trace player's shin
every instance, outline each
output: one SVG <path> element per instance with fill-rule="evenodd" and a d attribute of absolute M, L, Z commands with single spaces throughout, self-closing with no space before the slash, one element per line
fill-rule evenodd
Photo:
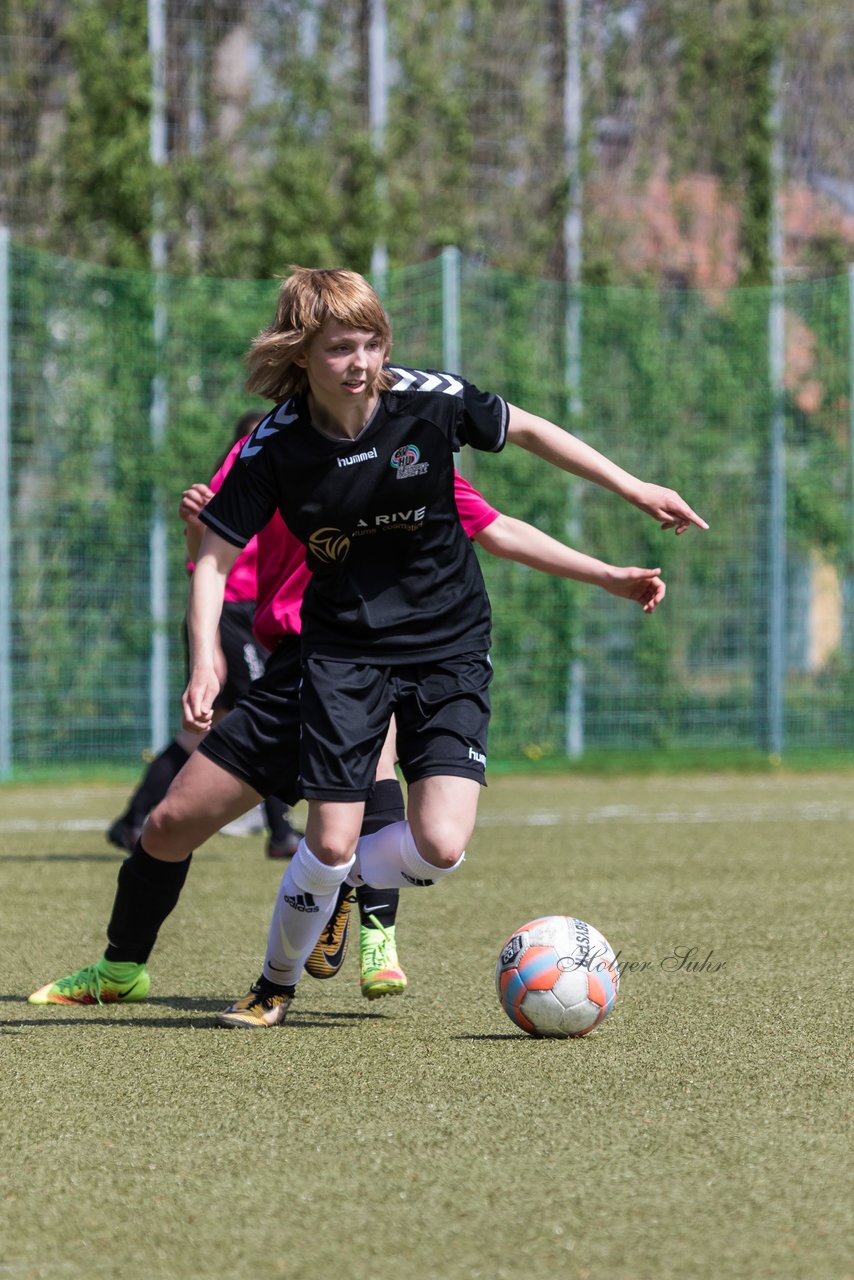
<path fill-rule="evenodd" d="M 306 962 L 335 908 L 339 888 L 353 867 L 353 861 L 334 867 L 320 862 L 302 840 L 292 860 L 284 873 L 269 929 L 267 951 L 263 968 L 263 978 L 279 987 L 292 987 L 299 980 Z"/>
<path fill-rule="evenodd" d="M 390 824 L 405 821 L 405 809 L 401 784 L 395 779 L 383 779 L 376 783 L 370 797 L 366 800 L 361 832 L 362 836 L 374 834 Z M 395 925 L 400 892 L 394 888 L 378 889 L 363 883 L 357 890 L 357 897 L 361 926 L 367 928 L 372 926 L 372 917 L 384 927 L 389 928 Z"/>
<path fill-rule="evenodd" d="M 145 963 L 156 941 L 160 927 L 176 905 L 189 870 L 192 854 L 180 862 L 167 862 L 150 857 L 139 840 L 133 852 L 119 868 L 116 894 L 107 933 L 109 942 L 104 957 L 109 961 Z"/>

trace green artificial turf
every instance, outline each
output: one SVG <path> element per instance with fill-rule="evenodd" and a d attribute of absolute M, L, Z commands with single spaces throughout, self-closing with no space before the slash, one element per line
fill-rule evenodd
<path fill-rule="evenodd" d="M 259 971 L 269 910 L 283 867 L 263 858 L 263 837 L 217 838 L 197 854 L 181 906 L 165 926 L 152 962 L 153 996 L 146 1005 L 103 1008 L 33 1007 L 24 998 L 34 988 L 99 956 L 119 861 L 102 836 L 126 794 L 115 784 L 0 789 L 0 892 L 3 908 L 0 1044 L 4 1183 L 0 1224 L 0 1277 L 133 1280 L 510 1278 L 520 1280 L 669 1280 L 848 1276 L 852 1188 L 845 1171 L 850 1066 L 845 1057 L 854 777 L 843 772 L 792 776 L 781 773 L 660 777 L 502 776 L 490 782 L 465 867 L 439 888 L 404 893 L 397 941 L 411 983 L 404 997 L 369 1003 L 360 997 L 355 947 L 333 982 L 303 981 L 287 1026 L 266 1032 L 230 1032 L 213 1025 L 212 1013 L 246 990 Z M 595 1034 L 580 1041 L 534 1041 L 515 1029 L 495 1000 L 493 966 L 505 937 L 528 919 L 547 913 L 577 914 L 598 926 L 620 953 L 625 975 L 614 1013 Z M 691 947 L 696 970 L 676 965 Z"/>

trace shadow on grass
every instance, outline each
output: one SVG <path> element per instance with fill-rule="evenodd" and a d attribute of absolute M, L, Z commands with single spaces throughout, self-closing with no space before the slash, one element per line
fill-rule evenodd
<path fill-rule="evenodd" d="M 28 1029 L 62 1027 L 75 1027 L 79 1029 L 85 1029 L 93 1027 L 107 1027 L 124 1030 L 137 1030 L 147 1027 L 158 1029 L 174 1029 L 191 1028 L 197 1030 L 224 1030 L 209 1019 L 180 1018 L 146 1019 L 126 1019 L 118 1020 L 111 1018 L 86 1016 L 85 1020 L 80 1017 L 70 1017 L 44 1019 L 32 1018 L 9 1022 L 0 1020 L 0 1036 L 7 1034 L 11 1035 Z"/>
<path fill-rule="evenodd" d="M 160 997 L 147 1002 L 148 1009 L 153 1005 L 180 1010 L 193 1011 L 202 1016 L 192 1017 L 117 1017 L 100 1012 L 98 1005 L 79 1006 L 79 1012 L 72 1015 L 56 1016 L 61 1005 L 40 1006 L 44 1013 L 25 1018 L 0 1019 L 0 1035 L 13 1034 L 23 1029 L 59 1026 L 74 1026 L 83 1028 L 95 1026 L 127 1029 L 154 1028 L 191 1028 L 199 1030 L 227 1030 L 212 1020 L 210 1015 L 220 1011 L 230 1003 L 231 998 L 225 996 L 218 999 L 196 999 L 185 997 Z M 298 1010 L 287 1023 L 288 1028 L 297 1031 L 301 1029 L 328 1029 L 338 1026 L 355 1025 L 369 1021 L 385 1021 L 387 1016 L 383 1012 L 355 1011 L 349 1012 Z M 27 1004 L 26 996 L 16 995 L 0 995 L 0 1002 Z"/>
<path fill-rule="evenodd" d="M 466 1035 L 460 1034 L 452 1037 L 453 1039 L 472 1042 L 491 1042 L 511 1040 L 516 1041 L 525 1041 L 533 1039 L 524 1033 L 516 1032 L 502 1033 L 476 1034 Z"/>
<path fill-rule="evenodd" d="M 74 1017 L 52 1018 L 48 1021 L 35 1018 L 18 1020 L 13 1022 L 0 1020 L 0 1036 L 11 1035 L 30 1029 L 44 1029 L 48 1027 L 75 1027 L 79 1029 L 107 1027 L 129 1031 L 148 1028 L 157 1029 L 192 1029 L 200 1031 L 250 1031 L 262 1028 L 230 1028 L 221 1026 L 209 1016 L 201 1018 L 186 1017 L 118 1020 L 107 1017 L 90 1017 L 84 1020 Z M 281 1026 L 291 1032 L 298 1032 L 302 1030 L 330 1029 L 330 1020 L 325 1014 L 322 1019 L 310 1020 L 304 1018 L 291 1020 Z M 279 1027 L 273 1027 L 266 1030 L 279 1030 Z"/>
<path fill-rule="evenodd" d="M 110 862 L 118 867 L 127 855 L 117 852 L 105 852 L 59 853 L 44 852 L 37 854 L 0 854 L 0 863 L 23 863 L 32 864 L 39 861 L 52 862 Z"/>

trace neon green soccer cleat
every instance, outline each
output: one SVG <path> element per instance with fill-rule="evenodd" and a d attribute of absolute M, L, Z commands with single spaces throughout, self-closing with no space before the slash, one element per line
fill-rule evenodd
<path fill-rule="evenodd" d="M 108 962 L 102 958 L 96 963 L 41 987 L 27 998 L 29 1003 L 40 1005 L 49 1004 L 80 1004 L 84 1005 L 137 1002 L 144 1001 L 150 993 L 150 976 L 143 965 L 127 962 Z"/>
<path fill-rule="evenodd" d="M 363 996 L 371 1001 L 386 995 L 401 995 L 407 984 L 407 978 L 400 965 L 395 944 L 395 925 L 385 929 L 374 916 L 369 916 L 374 928 L 360 926 L 360 988 Z"/>
<path fill-rule="evenodd" d="M 335 976 L 341 968 L 347 951 L 349 932 L 349 920 L 351 905 L 356 895 L 351 886 L 344 884 L 340 888 L 337 903 L 330 919 L 305 963 L 305 970 L 311 976 L 317 979 L 325 979 Z"/>
<path fill-rule="evenodd" d="M 225 1010 L 215 1016 L 220 1025 L 231 1028 L 250 1029 L 262 1029 L 280 1024 L 285 1021 L 293 995 L 293 990 L 285 991 L 270 990 L 262 978 L 252 986 L 246 996 L 236 1001 Z"/>

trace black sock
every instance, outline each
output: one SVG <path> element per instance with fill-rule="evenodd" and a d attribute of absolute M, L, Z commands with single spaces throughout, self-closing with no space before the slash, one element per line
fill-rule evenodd
<path fill-rule="evenodd" d="M 405 820 L 405 814 L 402 787 L 396 779 L 378 781 L 365 804 L 363 821 L 360 835 L 371 834 L 392 823 Z"/>
<path fill-rule="evenodd" d="M 402 788 L 396 778 L 377 782 L 373 792 L 366 802 L 361 835 L 371 834 L 394 822 L 403 821 L 405 817 Z M 378 889 L 364 885 L 358 888 L 356 894 L 361 924 L 367 927 L 374 927 L 369 918 L 372 914 L 386 929 L 395 924 L 399 898 L 399 889 Z"/>
<path fill-rule="evenodd" d="M 262 996 L 278 994 L 292 996 L 295 994 L 295 985 L 282 985 L 274 983 L 265 977 L 262 972 L 255 985 Z"/>
<path fill-rule="evenodd" d="M 264 806 L 267 825 L 269 829 L 271 840 L 275 843 L 282 843 L 289 834 L 294 830 L 289 820 L 290 811 L 288 806 L 274 794 L 264 799 Z"/>
<path fill-rule="evenodd" d="M 139 786 L 131 798 L 123 818 L 132 827 L 141 828 L 150 812 L 165 795 L 173 779 L 189 759 L 189 755 L 177 741 L 173 742 L 159 754 L 149 766 Z"/>
<path fill-rule="evenodd" d="M 138 840 L 134 851 L 122 864 L 118 873 L 118 885 L 107 933 L 109 942 L 105 952 L 106 960 L 145 963 L 155 943 L 160 927 L 177 903 L 190 866 L 192 853 L 182 862 L 166 862 L 150 857 Z"/>
<path fill-rule="evenodd" d="M 395 925 L 400 893 L 398 888 L 378 889 L 365 885 L 357 887 L 356 893 L 361 925 L 370 928 L 376 928 L 370 917 L 372 917 L 387 929 Z"/>

